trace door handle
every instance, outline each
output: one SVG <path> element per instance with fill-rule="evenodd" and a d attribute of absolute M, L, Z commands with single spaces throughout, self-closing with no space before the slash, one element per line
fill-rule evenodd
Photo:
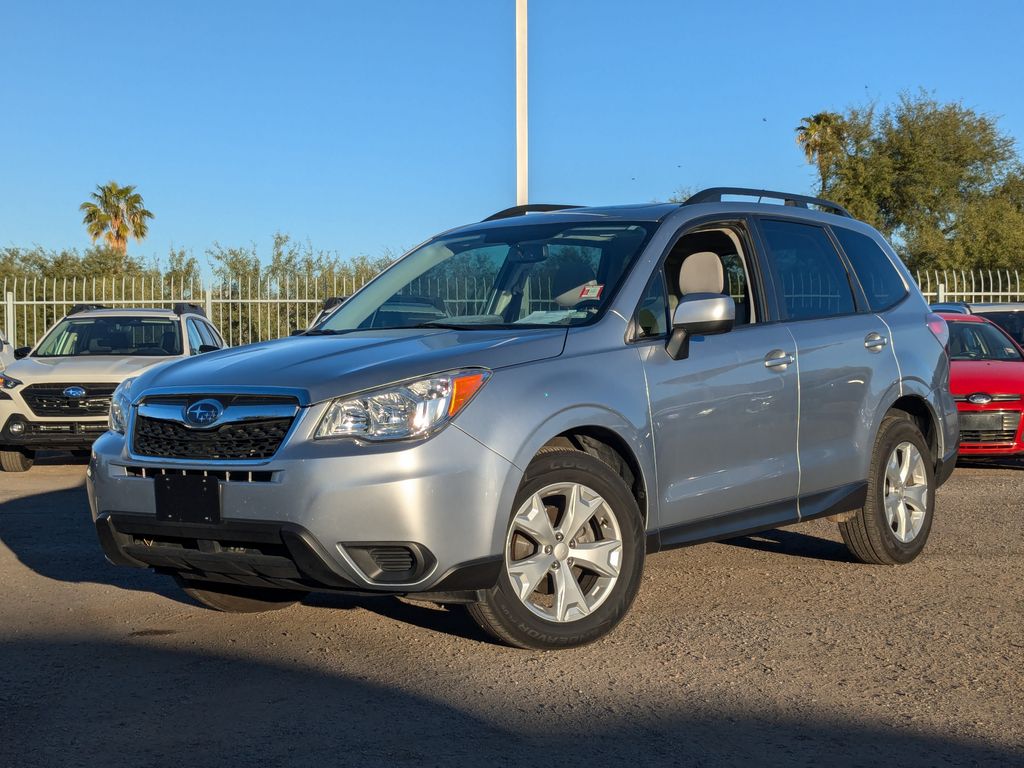
<path fill-rule="evenodd" d="M 774 369 L 776 368 L 783 369 L 787 366 L 795 361 L 795 357 L 781 349 L 771 350 L 765 357 L 764 364 L 766 368 Z"/>
<path fill-rule="evenodd" d="M 887 345 L 889 339 L 876 332 L 871 332 L 865 337 L 864 344 L 865 348 L 872 351 L 879 351 Z"/>

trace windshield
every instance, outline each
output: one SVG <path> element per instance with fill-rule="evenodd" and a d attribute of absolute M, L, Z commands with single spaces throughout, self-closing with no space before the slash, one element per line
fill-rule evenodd
<path fill-rule="evenodd" d="M 67 318 L 60 322 L 44 339 L 33 354 L 34 357 L 62 357 L 107 355 L 122 356 L 176 356 L 183 353 L 179 323 L 174 320 L 161 318 L 112 317 Z"/>
<path fill-rule="evenodd" d="M 582 325 L 597 318 L 647 240 L 649 224 L 617 222 L 613 224 L 548 224 L 485 229 L 479 232 L 439 238 L 410 253 L 352 297 L 311 333 L 327 333 L 363 329 L 430 327 L 475 328 Z"/>
<path fill-rule="evenodd" d="M 1024 311 L 1009 311 L 1000 310 L 996 311 L 985 311 L 975 313 L 993 322 L 1009 334 L 1013 339 L 1019 343 L 1024 342 Z"/>
<path fill-rule="evenodd" d="M 1006 335 L 990 323 L 949 321 L 950 334 L 949 349 L 951 360 L 999 360 L 1020 361 L 1022 357 L 1020 352 Z"/>

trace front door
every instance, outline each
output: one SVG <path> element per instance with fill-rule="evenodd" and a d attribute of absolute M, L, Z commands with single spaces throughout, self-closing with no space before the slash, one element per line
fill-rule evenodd
<path fill-rule="evenodd" d="M 794 340 L 784 325 L 765 323 L 748 240 L 739 223 L 705 226 L 680 238 L 665 260 L 664 286 L 667 282 L 669 315 L 677 300 L 679 266 L 688 254 L 709 250 L 718 254 L 724 266 L 725 290 L 737 301 L 737 324 L 732 331 L 719 335 L 692 338 L 686 359 L 672 359 L 662 341 L 645 341 L 638 345 L 648 382 L 656 457 L 662 546 L 709 539 L 727 532 L 766 527 L 795 520 L 798 489 L 797 438 L 798 382 Z M 651 318 L 652 295 L 658 291 L 653 282 L 641 311 Z"/>

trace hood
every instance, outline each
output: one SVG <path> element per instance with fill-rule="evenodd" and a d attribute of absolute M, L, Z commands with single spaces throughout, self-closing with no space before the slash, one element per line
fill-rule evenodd
<path fill-rule="evenodd" d="M 96 383 L 117 383 L 146 369 L 168 362 L 166 357 L 144 357 L 83 356 L 79 357 L 59 357 L 49 358 L 27 357 L 16 361 L 7 367 L 4 373 L 27 384 L 52 382 L 73 384 Z"/>
<path fill-rule="evenodd" d="M 955 395 L 967 395 L 980 392 L 991 394 L 1024 394 L 1024 361 L 954 360 L 950 364 L 950 390 Z"/>
<path fill-rule="evenodd" d="M 437 329 L 402 329 L 354 332 L 335 336 L 298 336 L 205 354 L 182 360 L 149 373 L 138 382 L 136 391 L 140 393 L 147 389 L 169 387 L 200 393 L 204 387 L 237 388 L 241 391 L 263 388 L 286 388 L 301 391 L 304 403 L 313 403 L 407 379 L 465 367 L 484 367 L 492 370 L 558 356 L 564 348 L 567 328 L 548 329 L 457 330 Z"/>

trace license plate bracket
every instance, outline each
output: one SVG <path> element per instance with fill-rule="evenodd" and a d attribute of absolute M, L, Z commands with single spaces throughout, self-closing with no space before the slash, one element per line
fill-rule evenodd
<path fill-rule="evenodd" d="M 221 522 L 220 488 L 218 478 L 201 475 L 182 475 L 166 474 L 156 476 L 154 488 L 156 519 L 170 522 L 215 524 Z"/>
<path fill-rule="evenodd" d="M 960 414 L 960 423 L 961 429 L 965 429 L 979 431 L 998 431 L 1004 428 L 1002 412 L 969 412 Z"/>

